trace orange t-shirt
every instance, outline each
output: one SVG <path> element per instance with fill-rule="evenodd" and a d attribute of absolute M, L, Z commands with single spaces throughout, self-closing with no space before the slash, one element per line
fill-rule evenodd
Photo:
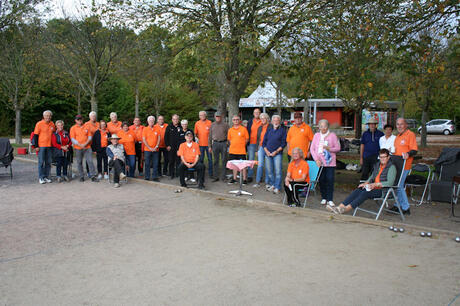
<path fill-rule="evenodd" d="M 384 166 L 380 165 L 378 174 L 377 175 L 374 180 L 375 183 L 379 183 L 381 182 L 380 179 L 381 173 L 382 173 L 384 168 L 385 168 Z M 377 189 L 380 189 L 380 187 L 377 187 Z"/>
<path fill-rule="evenodd" d="M 34 130 L 34 134 L 38 135 L 38 146 L 41 147 L 51 147 L 52 145 L 52 135 L 55 131 L 56 129 L 54 123 L 51 121 L 47 123 L 45 120 L 42 120 L 38 122 L 37 123 Z"/>
<path fill-rule="evenodd" d="M 80 143 L 85 143 L 90 135 L 90 131 L 84 125 L 80 126 L 76 124 L 70 129 L 70 137 L 74 139 Z M 86 149 L 90 148 L 90 144 L 88 142 L 88 145 L 87 145 L 83 148 L 77 145 L 73 145 L 75 149 Z"/>
<path fill-rule="evenodd" d="M 412 150 L 418 150 L 418 148 L 415 135 L 412 131 L 408 130 L 407 129 L 404 133 L 400 134 L 397 135 L 395 141 L 394 140 L 395 151 L 394 155 L 402 156 L 402 153 L 407 153 Z M 413 157 L 409 157 L 406 161 L 406 162 L 404 170 L 408 170 L 412 168 L 411 167 L 413 161 Z"/>
<path fill-rule="evenodd" d="M 165 141 L 165 132 L 168 125 L 167 123 L 164 123 L 163 126 L 161 126 L 157 124 L 156 125 L 160 133 L 160 138 L 161 136 L 159 148 L 166 148 Z"/>
<path fill-rule="evenodd" d="M 123 131 L 125 130 L 120 130 L 116 135 L 122 138 L 118 141 L 123 145 L 126 155 L 134 155 L 136 154 L 135 149 L 136 136 L 133 130 L 128 130 L 128 132 Z"/>
<path fill-rule="evenodd" d="M 156 144 L 157 146 L 158 138 L 160 132 L 157 126 L 153 126 L 152 128 L 148 126 L 145 126 L 143 130 L 142 137 L 145 138 L 145 139 L 147 143 L 151 148 L 155 148 Z M 148 147 L 144 145 L 144 151 L 146 151 L 150 152 L 149 148 Z M 158 151 L 158 149 L 155 151 L 154 152 Z"/>
<path fill-rule="evenodd" d="M 100 131 L 101 139 L 100 138 L 101 143 L 101 147 L 103 148 L 108 146 L 108 138 L 107 129 L 106 131 L 98 130 Z"/>
<path fill-rule="evenodd" d="M 291 126 L 287 134 L 286 142 L 289 144 L 289 148 L 288 155 L 291 155 L 293 148 L 299 147 L 303 152 L 306 157 L 312 140 L 313 140 L 313 132 L 310 126 L 303 122 L 299 127 L 296 125 Z"/>
<path fill-rule="evenodd" d="M 262 127 L 262 130 L 260 135 L 260 139 L 259 146 L 262 146 L 263 142 L 264 136 L 265 135 L 268 128 L 269 124 L 266 124 L 266 125 Z"/>
<path fill-rule="evenodd" d="M 89 131 L 90 132 L 90 136 L 93 136 L 96 131 L 100 128 L 100 123 L 98 122 L 92 123 L 91 121 L 87 121 L 84 125 Z"/>
<path fill-rule="evenodd" d="M 208 139 L 211 126 L 212 122 L 210 120 L 206 119 L 205 121 L 200 120 L 195 123 L 194 132 L 196 136 L 199 140 L 199 146 L 208 146 Z"/>
<path fill-rule="evenodd" d="M 250 143 L 251 144 L 256 144 L 257 142 L 257 133 L 258 129 L 262 124 L 261 120 L 259 119 L 253 119 L 251 128 Z"/>
<path fill-rule="evenodd" d="M 304 160 L 302 158 L 297 166 L 294 160 L 289 164 L 288 168 L 287 173 L 290 173 L 292 179 L 296 180 L 302 178 L 303 175 L 306 174 L 305 182 L 309 183 L 310 182 L 309 173 L 309 166 L 307 162 Z"/>
<path fill-rule="evenodd" d="M 107 127 L 108 131 L 112 134 L 116 134 L 120 129 L 121 131 L 122 126 L 122 122 L 121 121 L 117 121 L 117 123 L 115 124 L 111 121 L 107 123 Z"/>
<path fill-rule="evenodd" d="M 241 155 L 246 154 L 246 144 L 249 139 L 249 135 L 247 129 L 243 126 L 239 125 L 238 128 L 233 127 L 228 130 L 227 139 L 230 143 L 229 152 L 231 154 Z"/>
<path fill-rule="evenodd" d="M 200 154 L 200 149 L 198 143 L 192 141 L 192 145 L 193 146 L 189 147 L 186 142 L 182 143 L 179 147 L 177 154 L 178 156 L 182 156 L 187 163 L 191 163 L 195 162 L 197 156 L 201 155 Z"/>
<path fill-rule="evenodd" d="M 137 143 L 138 142 L 142 142 L 142 134 L 144 126 L 142 125 L 137 126 L 133 124 L 129 128 L 129 130 L 133 131 L 135 134 Z"/>

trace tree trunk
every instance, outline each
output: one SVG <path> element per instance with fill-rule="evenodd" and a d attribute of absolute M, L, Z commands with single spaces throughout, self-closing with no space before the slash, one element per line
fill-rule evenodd
<path fill-rule="evenodd" d="M 356 111 L 355 116 L 356 120 L 355 137 L 356 139 L 360 139 L 361 138 L 362 130 L 362 113 L 363 109 L 361 108 L 360 108 Z"/>
<path fill-rule="evenodd" d="M 420 147 L 425 148 L 427 145 L 427 133 L 426 124 L 428 116 L 428 113 L 424 108 L 422 112 L 421 125 L 422 129 L 421 130 L 421 138 Z"/>
<path fill-rule="evenodd" d="M 310 124 L 309 120 L 310 118 L 310 110 L 308 100 L 307 98 L 304 102 L 303 110 L 304 114 L 304 122 L 308 124 Z"/>
<path fill-rule="evenodd" d="M 91 101 L 90 99 L 91 105 L 91 111 L 95 111 L 97 114 L 98 108 L 96 96 L 96 93 L 94 92 L 92 93 L 91 94 Z"/>
<path fill-rule="evenodd" d="M 140 86 L 136 85 L 135 94 L 135 117 L 139 117 L 139 87 Z"/>
<path fill-rule="evenodd" d="M 22 144 L 22 140 L 21 121 L 21 109 L 17 107 L 16 107 L 15 111 L 16 115 L 15 124 L 15 143 L 18 144 Z"/>
<path fill-rule="evenodd" d="M 406 101 L 404 100 L 401 101 L 401 106 L 400 113 L 399 117 L 404 118 L 405 114 L 405 107 Z"/>
<path fill-rule="evenodd" d="M 228 113 L 229 118 L 229 122 L 231 122 L 231 120 L 235 115 L 239 115 L 239 93 L 238 95 L 237 90 L 234 86 L 230 85 L 229 85 L 227 90 L 225 99 L 227 103 L 229 114 Z"/>
<path fill-rule="evenodd" d="M 80 88 L 78 88 L 77 95 L 77 114 L 81 115 L 81 92 Z"/>

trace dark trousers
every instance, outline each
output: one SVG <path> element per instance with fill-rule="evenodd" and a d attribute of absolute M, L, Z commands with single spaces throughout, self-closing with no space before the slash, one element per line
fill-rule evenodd
<path fill-rule="evenodd" d="M 169 174 L 171 177 L 172 178 L 176 177 L 178 173 L 178 167 L 181 161 L 179 156 L 177 156 L 177 148 L 175 148 L 171 147 L 171 149 L 169 152 L 169 160 L 168 158 L 169 164 Z"/>
<path fill-rule="evenodd" d="M 299 183 L 292 182 L 290 183 L 292 191 L 285 185 L 284 186 L 284 190 L 286 194 L 287 199 L 287 203 L 290 204 L 294 203 L 298 206 L 300 206 L 301 205 L 298 196 L 301 191 L 305 189 L 306 184 L 302 185 L 299 185 L 294 188 L 294 184 L 299 184 Z"/>
<path fill-rule="evenodd" d="M 210 177 L 213 177 L 213 160 L 212 155 L 209 151 L 209 147 L 207 146 L 200 146 L 200 157 L 199 161 L 204 164 L 204 158 L 206 153 L 208 160 L 208 172 Z"/>
<path fill-rule="evenodd" d="M 169 161 L 169 153 L 166 148 L 159 148 L 159 154 L 158 171 L 159 175 L 167 175 L 168 171 Z M 163 167 L 162 165 L 161 158 L 163 155 Z"/>
<path fill-rule="evenodd" d="M 64 176 L 67 176 L 67 170 L 68 162 L 67 157 L 63 156 L 58 156 L 60 157 L 56 157 L 56 175 L 57 177 L 61 177 L 61 169 Z"/>
<path fill-rule="evenodd" d="M 214 172 L 214 176 L 221 179 L 222 181 L 225 179 L 226 169 L 226 165 L 228 157 L 227 152 L 227 141 L 221 142 L 214 141 L 212 145 L 212 153 L 214 160 L 213 170 Z M 219 165 L 220 159 L 222 162 L 220 166 Z"/>
<path fill-rule="evenodd" d="M 322 199 L 326 199 L 328 201 L 332 201 L 333 199 L 334 186 L 335 176 L 335 167 L 323 167 L 323 169 L 321 175 L 319 179 L 320 188 L 320 192 L 322 197 Z"/>
<path fill-rule="evenodd" d="M 362 171 L 361 176 L 361 180 L 367 180 L 370 176 L 372 172 L 373 168 L 375 164 L 378 160 L 378 155 L 371 155 L 373 156 L 369 156 L 363 159 Z"/>
<path fill-rule="evenodd" d="M 203 186 L 204 184 L 204 179 L 205 167 L 203 163 L 199 162 L 197 162 L 195 166 L 193 167 L 196 171 L 197 173 L 197 178 L 199 186 Z M 188 172 L 188 168 L 182 163 L 181 162 L 178 168 L 178 169 L 180 180 L 180 181 L 181 186 L 186 186 L 185 179 L 185 173 Z"/>
<path fill-rule="evenodd" d="M 96 156 L 97 160 L 97 171 L 102 174 L 102 166 L 105 174 L 106 173 L 108 172 L 108 159 L 107 155 L 106 150 L 101 150 L 103 151 L 97 152 Z"/>
<path fill-rule="evenodd" d="M 119 159 L 115 159 L 117 160 L 111 160 L 109 164 L 109 166 L 113 169 L 114 173 L 113 177 L 114 183 L 119 183 L 120 179 L 120 173 L 123 173 L 124 171 L 125 166 L 124 162 Z"/>
<path fill-rule="evenodd" d="M 380 189 L 374 189 L 370 191 L 366 191 L 366 189 L 362 188 L 363 189 L 359 188 L 353 191 L 343 202 L 343 204 L 347 205 L 351 205 L 354 209 L 364 202 L 364 201 L 368 199 L 377 198 L 382 196 L 382 190 Z"/>
<path fill-rule="evenodd" d="M 136 155 L 135 153 L 136 159 L 136 161 L 139 174 L 143 172 L 143 165 L 144 161 L 143 160 L 142 143 L 136 142 L 135 145 L 135 149 Z"/>

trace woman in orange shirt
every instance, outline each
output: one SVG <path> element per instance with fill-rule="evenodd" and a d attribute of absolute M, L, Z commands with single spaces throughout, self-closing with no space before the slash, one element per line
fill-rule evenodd
<path fill-rule="evenodd" d="M 137 138 L 135 132 L 129 129 L 129 124 L 126 122 L 122 122 L 122 130 L 118 131 L 118 136 L 121 137 L 120 143 L 123 145 L 125 151 L 126 159 L 126 163 L 129 168 L 128 177 L 134 177 L 135 169 L 136 156 L 135 145 Z"/>

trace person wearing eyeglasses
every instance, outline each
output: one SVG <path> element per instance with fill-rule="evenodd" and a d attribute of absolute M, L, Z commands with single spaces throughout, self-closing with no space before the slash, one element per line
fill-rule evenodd
<path fill-rule="evenodd" d="M 386 149 L 381 149 L 379 152 L 379 161 L 375 164 L 371 176 L 366 181 L 362 183 L 341 203 L 337 206 L 326 206 L 327 210 L 336 214 L 343 214 L 351 211 L 363 203 L 367 199 L 377 198 L 382 196 L 382 189 L 393 185 L 395 181 L 397 170 L 390 160 L 390 152 Z"/>

